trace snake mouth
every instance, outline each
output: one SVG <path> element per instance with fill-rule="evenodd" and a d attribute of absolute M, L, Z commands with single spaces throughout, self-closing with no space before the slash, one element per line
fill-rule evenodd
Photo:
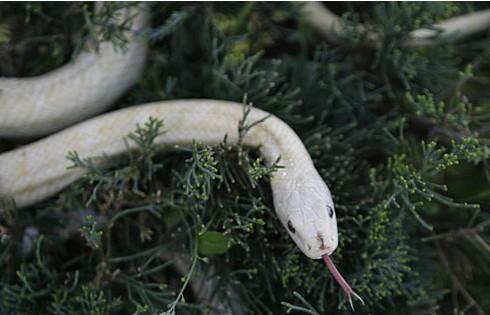
<path fill-rule="evenodd" d="M 325 255 L 331 255 L 337 246 L 334 243 L 334 239 L 330 237 L 330 240 L 327 240 L 321 232 L 318 232 L 315 239 L 318 247 L 317 247 L 319 251 L 320 251 L 322 256 Z M 311 246 L 309 246 L 310 251 L 311 250 Z"/>

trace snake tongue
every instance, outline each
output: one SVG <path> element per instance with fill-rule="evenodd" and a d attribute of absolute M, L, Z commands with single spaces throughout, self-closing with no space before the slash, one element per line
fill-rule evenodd
<path fill-rule="evenodd" d="M 354 291 L 343 277 L 336 267 L 328 254 L 326 254 L 322 256 L 322 257 L 325 264 L 328 268 L 334 278 L 337 282 L 342 288 L 348 299 L 351 307 L 354 310 L 352 299 L 352 296 L 360 300 L 363 305 L 365 304 L 362 298 Z"/>

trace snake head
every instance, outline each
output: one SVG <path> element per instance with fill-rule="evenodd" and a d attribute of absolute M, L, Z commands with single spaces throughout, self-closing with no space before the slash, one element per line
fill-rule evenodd
<path fill-rule="evenodd" d="M 287 230 L 290 236 L 302 252 L 311 259 L 321 259 L 324 254 L 329 255 L 338 247 L 338 235 L 335 209 L 330 191 L 324 182 L 318 174 L 306 176 L 304 181 L 294 183 L 294 189 L 290 189 L 290 193 L 288 197 L 283 199 L 284 201 L 276 205 L 280 219 Z"/>

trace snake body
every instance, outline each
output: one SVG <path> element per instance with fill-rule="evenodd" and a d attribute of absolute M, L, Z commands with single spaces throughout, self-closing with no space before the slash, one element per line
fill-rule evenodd
<path fill-rule="evenodd" d="M 151 103 L 128 108 L 102 115 L 83 122 L 33 143 L 0 155 L 0 190 L 2 197 L 11 196 L 19 207 L 27 206 L 54 194 L 82 176 L 85 172 L 83 168 L 67 169 L 70 163 L 65 157 L 69 151 L 75 151 L 82 157 L 110 156 L 122 153 L 128 148 L 122 138 L 131 132 L 137 124 L 143 124 L 151 117 L 163 120 L 167 131 L 154 141 L 159 145 L 189 145 L 195 139 L 204 144 L 218 144 L 227 136 L 229 144 L 237 144 L 239 139 L 238 125 L 243 116 L 243 105 L 231 102 L 212 100 L 181 100 Z M 337 246 L 337 228 L 333 202 L 328 188 L 316 170 L 308 153 L 300 139 L 289 126 L 273 115 L 249 130 L 242 139 L 244 145 L 259 148 L 261 154 L 267 163 L 274 163 L 279 156 L 282 167 L 272 175 L 271 184 L 276 212 L 279 218 L 301 250 L 310 258 L 319 259 L 324 255 L 332 253 Z M 270 115 L 258 109 L 251 109 L 246 122 L 253 123 Z M 130 149 L 136 145 L 129 142 Z"/>
<path fill-rule="evenodd" d="M 434 29 L 423 28 L 417 29 L 411 32 L 409 37 L 404 44 L 408 47 L 423 47 L 435 44 L 437 39 L 454 40 L 458 40 L 476 33 L 487 31 L 490 29 L 490 9 L 487 9 L 447 19 L 436 25 Z M 345 28 L 350 28 L 366 32 L 367 42 L 376 45 L 379 41 L 379 34 L 367 30 L 366 26 L 362 24 L 354 24 L 344 20 L 319 2 L 311 1 L 303 5 L 302 10 L 305 20 L 327 39 L 332 42 L 338 42 L 339 38 L 343 36 L 347 36 Z"/>
<path fill-rule="evenodd" d="M 143 124 L 151 117 L 163 120 L 167 132 L 156 139 L 156 143 L 162 145 L 188 145 L 194 140 L 204 144 L 218 144 L 228 135 L 228 144 L 237 144 L 239 139 L 237 127 L 244 114 L 242 105 L 230 102 L 210 100 L 181 100 L 146 104 L 113 112 L 90 119 L 33 143 L 0 155 L 0 197 L 11 197 L 19 207 L 28 206 L 58 192 L 82 176 L 86 170 L 81 168 L 67 169 L 70 164 L 66 157 L 68 151 L 75 151 L 84 158 L 120 154 L 128 148 L 122 138 L 130 133 L 137 124 Z M 40 136 L 68 126 L 104 110 L 131 85 L 138 80 L 143 68 L 147 47 L 145 41 L 138 38 L 135 32 L 146 29 L 148 21 L 147 6 L 143 4 L 121 10 L 119 18 L 122 22 L 129 17 L 134 17 L 128 35 L 128 43 L 126 52 L 114 51 L 111 43 L 102 42 L 99 51 L 85 52 L 68 64 L 54 71 L 39 77 L 23 79 L 12 78 L 0 79 L 0 137 Z M 292 129 L 276 117 L 272 116 L 250 129 L 242 140 L 244 145 L 258 147 L 265 161 L 270 164 L 280 158 L 280 163 L 283 167 L 272 176 L 271 183 L 276 213 L 290 235 L 304 254 L 314 259 L 333 253 L 338 243 L 336 219 L 330 191 L 316 170 L 308 153 L 301 141 Z M 258 109 L 252 109 L 248 117 L 250 123 L 270 115 Z"/>
<path fill-rule="evenodd" d="M 67 65 L 39 77 L 27 78 L 0 78 L 0 137 L 8 138 L 50 136 L 11 151 L 0 154 L 0 198 L 12 198 L 18 207 L 29 206 L 62 190 L 85 174 L 86 170 L 82 168 L 66 168 L 72 165 L 66 158 L 68 152 L 75 151 L 83 158 L 107 157 L 119 154 L 136 147 L 135 143 L 122 140 L 139 124 L 144 124 L 151 117 L 163 120 L 166 132 L 156 138 L 155 144 L 169 147 L 190 145 L 195 140 L 206 145 L 220 144 L 226 135 L 229 145 L 241 144 L 257 148 L 267 164 L 272 164 L 280 157 L 279 164 L 283 167 L 272 173 L 271 184 L 275 210 L 279 219 L 300 250 L 308 257 L 314 259 L 323 259 L 337 281 L 342 287 L 352 305 L 351 295 L 360 299 L 338 272 L 329 257 L 338 245 L 337 221 L 333 202 L 329 189 L 315 168 L 312 160 L 301 140 L 289 126 L 278 118 L 254 107 L 248 114 L 246 123 L 260 122 L 240 136 L 238 128 L 244 117 L 244 105 L 232 102 L 215 100 L 181 100 L 156 102 L 123 109 L 85 120 L 105 110 L 133 84 L 138 80 L 143 70 L 146 57 L 147 45 L 145 41 L 138 38 L 135 33 L 147 27 L 148 17 L 146 4 L 121 10 L 121 20 L 133 16 L 133 23 L 127 35 L 129 40 L 125 51 L 116 51 L 111 43 L 103 42 L 97 51 L 84 52 Z M 306 3 L 305 10 L 308 20 L 330 37 L 331 30 L 340 31 L 339 18 L 314 3 Z M 464 34 L 481 29 L 481 25 L 488 22 L 488 12 L 482 14 Z M 458 20 L 443 25 L 464 28 Z M 413 33 L 416 38 L 427 36 L 418 32 Z"/>
<path fill-rule="evenodd" d="M 141 6 L 120 10 L 117 18 L 123 25 L 131 18 L 131 27 L 123 33 L 127 38 L 127 44 L 124 49 L 116 49 L 111 42 L 102 42 L 97 49 L 93 48 L 83 52 L 69 63 L 60 68 L 40 76 L 28 78 L 0 78 L 0 136 L 5 138 L 34 137 L 42 136 L 56 131 L 104 111 L 133 84 L 138 81 L 143 71 L 146 58 L 147 42 L 138 37 L 138 32 L 143 31 L 148 22 L 148 14 L 146 6 Z"/>
<path fill-rule="evenodd" d="M 229 145 L 241 144 L 257 148 L 268 165 L 278 161 L 281 166 L 271 177 L 271 186 L 276 214 L 288 233 L 301 251 L 308 257 L 314 259 L 322 258 L 334 277 L 347 295 L 352 307 L 351 295 L 361 299 L 341 276 L 329 257 L 338 245 L 337 221 L 333 202 L 329 189 L 315 168 L 313 162 L 301 140 L 288 125 L 276 117 L 253 107 L 246 117 L 246 125 L 258 122 L 244 134 L 240 134 L 238 127 L 244 118 L 244 105 L 232 102 L 215 100 L 181 100 L 156 102 L 123 109 L 85 120 L 105 110 L 132 85 L 140 79 L 146 57 L 147 43 L 136 35 L 148 27 L 148 7 L 143 4 L 121 10 L 119 17 L 121 23 L 132 16 L 132 23 L 126 34 L 128 41 L 125 52 L 114 50 L 112 43 L 102 42 L 98 49 L 84 52 L 68 64 L 47 74 L 31 78 L 0 78 L 0 137 L 8 138 L 50 136 L 0 155 L 0 198 L 12 198 L 18 207 L 29 206 L 62 190 L 85 174 L 84 168 L 66 168 L 72 165 L 66 158 L 68 152 L 75 151 L 83 158 L 97 158 L 117 155 L 136 147 L 135 143 L 122 140 L 139 124 L 144 124 L 151 117 L 163 120 L 166 132 L 156 138 L 155 144 L 168 147 L 190 145 L 195 140 L 206 145 L 220 144 L 226 135 Z M 484 11 L 467 17 L 455 18 L 439 24 L 443 36 L 472 34 L 490 26 L 489 11 Z M 304 13 L 310 24 L 318 29 L 328 38 L 342 31 L 340 19 L 318 3 L 309 2 L 304 5 Z M 407 46 L 421 46 L 432 43 L 433 31 L 415 30 Z M 234 313 L 231 309 L 218 302 L 213 305 L 223 313 Z M 376 42 L 378 34 L 368 34 L 369 40 Z M 215 284 L 211 282 L 203 286 L 209 288 Z M 195 280 L 194 285 L 204 282 Z M 202 299 L 211 299 L 203 294 Z"/>
<path fill-rule="evenodd" d="M 156 102 L 123 109 L 85 120 L 104 111 L 133 84 L 140 79 L 146 57 L 147 43 L 136 35 L 148 26 L 148 8 L 143 4 L 121 10 L 119 17 L 121 23 L 131 17 L 132 23 L 126 34 L 128 41 L 125 52 L 114 50 L 112 43 L 102 42 L 98 49 L 84 52 L 68 64 L 47 74 L 31 78 L 0 78 L 0 137 L 8 138 L 50 136 L 0 155 L 0 198 L 12 198 L 18 207 L 29 206 L 60 191 L 84 175 L 86 170 L 82 168 L 66 168 L 72 164 L 65 158 L 68 152 L 75 151 L 83 158 L 93 158 L 117 155 L 136 147 L 135 143 L 122 140 L 139 124 L 144 124 L 151 117 L 163 120 L 166 132 L 155 139 L 156 144 L 169 147 L 190 145 L 194 140 L 207 145 L 220 144 L 226 135 L 229 145 L 241 144 L 258 148 L 265 162 L 270 165 L 278 160 L 281 167 L 271 176 L 271 187 L 277 216 L 299 249 L 308 257 L 314 259 L 322 258 L 334 277 L 347 295 L 352 307 L 351 295 L 361 299 L 341 276 L 329 257 L 338 245 L 337 221 L 333 202 L 329 189 L 315 168 L 313 162 L 301 140 L 288 125 L 276 117 L 256 108 L 249 110 L 246 123 L 260 122 L 240 136 L 238 128 L 244 117 L 244 106 L 233 102 L 214 100 L 184 100 Z M 442 37 L 462 37 L 490 28 L 490 10 L 441 22 Z M 340 19 L 318 3 L 310 2 L 304 5 L 304 13 L 308 22 L 330 39 L 336 40 L 334 34 L 343 32 Z M 417 30 L 411 33 L 407 46 L 421 46 L 432 44 L 433 30 Z M 210 291 L 216 284 L 197 279 L 192 284 L 197 291 Z M 210 303 L 223 314 L 238 313 L 229 307 L 215 301 Z M 368 34 L 369 41 L 377 42 L 377 34 Z M 212 300 L 210 296 L 201 295 L 202 300 Z M 238 302 L 239 313 L 244 312 Z"/>

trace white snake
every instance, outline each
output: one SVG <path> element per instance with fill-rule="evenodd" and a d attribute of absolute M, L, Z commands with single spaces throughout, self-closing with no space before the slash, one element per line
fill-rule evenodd
<path fill-rule="evenodd" d="M 436 42 L 436 39 L 453 40 L 458 40 L 476 33 L 490 30 L 490 9 L 487 9 L 454 17 L 441 22 L 441 23 L 434 25 L 435 29 L 422 28 L 412 31 L 408 39 L 404 44 L 408 47 L 422 47 L 432 45 Z M 319 2 L 312 1 L 304 3 L 302 10 L 305 18 L 308 23 L 314 27 L 328 40 L 336 43 L 343 34 L 345 36 L 345 21 Z M 376 44 L 380 35 L 369 31 L 366 35 L 368 42 Z M 350 26 L 361 32 L 366 29 L 365 25 L 359 24 Z"/>
<path fill-rule="evenodd" d="M 35 142 L 11 151 L 0 154 L 0 197 L 13 199 L 18 207 L 25 207 L 55 194 L 84 175 L 86 171 L 81 168 L 67 169 L 70 164 L 65 157 L 69 151 L 76 151 L 81 157 L 96 157 L 117 155 L 127 150 L 123 137 L 130 133 L 137 124 L 144 124 L 150 116 L 164 121 L 166 132 L 155 140 L 157 145 L 190 145 L 194 139 L 203 144 L 218 144 L 227 135 L 229 144 L 239 144 L 238 126 L 244 115 L 244 105 L 226 101 L 212 100 L 178 100 L 151 103 L 111 112 L 82 122 Z M 141 31 L 147 25 L 148 17 L 146 6 L 123 10 L 121 19 L 138 13 L 128 34 L 130 40 L 126 52 L 115 52 L 111 43 L 102 43 L 98 52 L 85 52 L 68 64 L 57 70 L 38 77 L 23 79 L 0 78 L 0 137 L 30 137 L 48 134 L 85 119 L 103 111 L 140 77 L 146 57 L 147 43 L 134 35 L 134 31 Z M 275 210 L 278 217 L 300 250 L 308 257 L 314 259 L 322 258 L 350 299 L 352 294 L 360 299 L 338 272 L 329 257 L 338 245 L 337 224 L 333 201 L 329 189 L 318 173 L 302 141 L 289 126 L 276 117 L 258 109 L 252 109 L 247 118 L 248 124 L 269 117 L 249 130 L 242 140 L 242 144 L 252 147 L 258 147 L 266 163 L 271 164 L 279 157 L 282 167 L 272 175 L 271 182 Z M 129 143 L 131 149 L 136 145 Z"/>
<path fill-rule="evenodd" d="M 156 145 L 190 145 L 194 139 L 203 144 L 219 144 L 227 134 L 228 144 L 237 144 L 239 140 L 238 126 L 244 115 L 244 105 L 231 102 L 215 100 L 180 100 L 150 103 L 108 113 L 82 122 L 35 142 L 0 155 L 0 198 L 12 198 L 18 207 L 29 206 L 60 191 L 84 175 L 86 170 L 81 168 L 67 169 L 70 164 L 66 157 L 68 152 L 75 151 L 82 157 L 96 157 L 117 155 L 128 150 L 127 143 L 122 139 L 139 124 L 143 124 L 151 117 L 164 121 L 166 132 L 155 140 Z M 121 19 L 137 14 L 131 31 L 127 35 L 130 39 L 126 53 L 114 51 L 110 43 L 102 43 L 98 52 L 85 52 L 68 64 L 59 69 L 39 77 L 23 79 L 0 79 L 0 137 L 14 137 L 39 136 L 48 134 L 103 111 L 141 76 L 147 48 L 147 44 L 133 34 L 146 28 L 148 17 L 146 6 L 142 5 L 138 8 L 124 9 Z M 247 122 L 252 123 L 269 117 L 264 121 L 250 129 L 241 140 L 243 145 L 259 148 L 261 155 L 268 164 L 274 163 L 280 156 L 281 168 L 272 175 L 271 185 L 276 213 L 291 237 L 305 255 L 313 259 L 323 259 L 341 285 L 351 301 L 351 295 L 358 297 L 336 269 L 329 257 L 338 245 L 337 223 L 330 191 L 316 170 L 310 157 L 301 140 L 290 127 L 279 119 L 259 109 L 253 109 L 248 113 Z M 135 147 L 135 143 L 129 143 L 131 149 Z"/>

